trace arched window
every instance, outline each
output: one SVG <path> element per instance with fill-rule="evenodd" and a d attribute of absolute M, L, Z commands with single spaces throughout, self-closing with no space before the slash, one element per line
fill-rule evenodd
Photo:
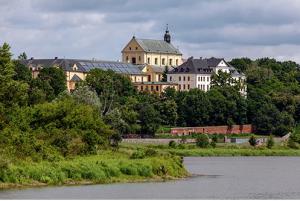
<path fill-rule="evenodd" d="M 179 76 L 179 81 L 181 81 L 181 76 Z"/>
<path fill-rule="evenodd" d="M 147 63 L 150 64 L 150 58 L 148 56 L 147 61 Z"/>
<path fill-rule="evenodd" d="M 158 58 L 155 58 L 155 65 L 159 64 L 158 63 Z"/>

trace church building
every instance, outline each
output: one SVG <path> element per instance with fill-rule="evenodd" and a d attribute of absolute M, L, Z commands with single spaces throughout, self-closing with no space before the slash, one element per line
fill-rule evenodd
<path fill-rule="evenodd" d="M 141 39 L 134 36 L 132 38 L 127 45 L 123 48 L 122 53 L 122 60 L 124 63 L 139 64 L 146 64 L 153 65 L 161 67 L 170 66 L 177 66 L 182 64 L 182 54 L 171 42 L 171 36 L 167 27 L 163 40 L 145 39 Z"/>

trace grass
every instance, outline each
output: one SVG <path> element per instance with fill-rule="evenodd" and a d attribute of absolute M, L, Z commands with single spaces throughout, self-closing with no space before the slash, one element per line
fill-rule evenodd
<path fill-rule="evenodd" d="M 272 149 L 269 149 L 264 146 L 256 147 L 252 147 L 247 144 L 230 144 L 218 143 L 216 148 L 199 148 L 192 144 L 179 144 L 176 148 L 172 148 L 167 145 L 159 144 L 161 145 L 147 144 L 148 145 L 142 144 L 136 144 L 122 143 L 122 147 L 127 150 L 134 149 L 147 149 L 151 148 L 165 153 L 169 153 L 173 155 L 182 156 L 223 156 L 300 156 L 300 149 L 292 149 L 285 146 L 279 144 L 275 145 Z"/>
<path fill-rule="evenodd" d="M 125 182 L 154 181 L 182 178 L 189 175 L 184 166 L 182 156 L 277 156 L 300 156 L 300 149 L 290 149 L 283 145 L 277 144 L 270 150 L 264 146 L 258 147 L 252 147 L 247 144 L 231 144 L 217 143 L 217 148 L 199 148 L 192 144 L 178 144 L 172 148 L 164 144 L 139 144 L 121 143 L 120 147 L 118 151 L 104 150 L 96 155 L 86 156 L 78 156 L 72 159 L 68 159 L 51 162 L 49 161 L 36 162 L 21 160 L 0 159 L 0 189 L 8 188 L 32 186 L 61 185 L 86 184 Z"/>
<path fill-rule="evenodd" d="M 143 157 L 135 158 L 130 157 L 135 152 L 130 150 L 123 153 L 119 152 L 103 151 L 103 153 L 93 156 L 77 157 L 73 159 L 51 162 L 45 161 L 37 163 L 22 161 L 15 163 L 3 165 L 0 170 L 0 188 L 7 188 L 23 186 L 37 186 L 52 185 L 106 183 L 122 182 L 149 181 L 171 179 L 186 177 L 188 173 L 183 166 L 181 157 L 154 152 L 147 155 L 146 152 Z"/>

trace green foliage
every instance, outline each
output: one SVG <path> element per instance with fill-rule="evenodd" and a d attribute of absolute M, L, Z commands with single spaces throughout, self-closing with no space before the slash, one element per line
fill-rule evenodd
<path fill-rule="evenodd" d="M 168 66 L 165 66 L 164 72 L 163 72 L 162 76 L 162 80 L 160 81 L 164 82 L 167 82 L 167 74 L 169 70 Z"/>
<path fill-rule="evenodd" d="M 267 148 L 271 149 L 274 145 L 275 144 L 273 135 L 271 135 L 268 137 L 267 144 Z"/>
<path fill-rule="evenodd" d="M 48 100 L 52 100 L 59 94 L 66 90 L 66 76 L 63 70 L 59 68 L 53 67 L 44 67 L 44 68 L 40 70 L 37 80 L 39 80 L 40 84 L 40 88 L 47 94 Z"/>
<path fill-rule="evenodd" d="M 255 146 L 256 146 L 258 142 L 257 141 L 256 137 L 253 135 L 249 138 L 249 141 L 248 141 L 250 145 L 254 147 Z"/>
<path fill-rule="evenodd" d="M 161 120 L 159 114 L 159 112 L 155 109 L 153 105 L 148 104 L 144 104 L 140 109 L 139 114 L 141 116 L 139 116 L 141 127 L 141 133 L 143 134 L 150 135 L 154 135 L 158 128 L 159 128 Z"/>
<path fill-rule="evenodd" d="M 215 141 L 211 141 L 210 144 L 211 147 L 214 148 L 216 147 L 216 142 Z"/>
<path fill-rule="evenodd" d="M 85 82 L 83 84 L 88 86 L 92 89 L 95 90 L 99 97 L 102 104 L 102 114 L 104 115 L 112 110 L 118 103 L 122 102 L 129 96 L 135 95 L 136 90 L 128 77 L 126 76 L 115 73 L 111 70 L 105 71 L 98 69 L 92 69 L 86 78 Z"/>
<path fill-rule="evenodd" d="M 133 152 L 131 156 L 129 157 L 132 159 L 142 159 L 146 157 L 144 156 L 146 156 L 144 151 L 140 150 L 136 150 L 138 151 Z"/>
<path fill-rule="evenodd" d="M 78 183 L 82 181 L 89 181 L 95 183 L 104 183 L 118 181 L 133 181 L 141 179 L 151 178 L 154 176 L 157 178 L 161 178 L 166 176 L 175 177 L 182 177 L 187 174 L 185 169 L 181 164 L 179 157 L 167 157 L 159 156 L 142 159 L 128 159 L 128 156 L 119 152 L 106 152 L 101 155 L 86 157 L 78 157 L 74 159 L 63 160 L 56 162 L 44 162 L 34 163 L 26 161 L 23 161 L 16 164 L 12 164 L 9 162 L 5 162 L 1 165 L 2 158 L 0 158 L 0 163 L 1 167 L 0 172 L 0 182 L 19 184 L 35 184 L 39 183 L 50 184 L 61 184 Z"/>
<path fill-rule="evenodd" d="M 196 145 L 201 148 L 205 148 L 209 147 L 209 138 L 207 134 L 199 134 L 197 138 L 196 139 Z"/>
<path fill-rule="evenodd" d="M 174 148 L 176 148 L 177 144 L 174 140 L 170 140 L 172 141 L 169 141 L 169 147 Z"/>

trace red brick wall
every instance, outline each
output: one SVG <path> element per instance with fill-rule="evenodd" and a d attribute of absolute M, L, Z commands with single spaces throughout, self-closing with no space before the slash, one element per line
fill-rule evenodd
<path fill-rule="evenodd" d="M 215 126 L 197 127 L 185 127 L 171 128 L 171 134 L 178 135 L 186 135 L 194 133 L 198 133 L 215 134 L 215 133 L 220 134 L 236 134 L 247 133 L 251 133 L 254 131 L 252 125 L 250 124 L 248 125 L 232 125 L 231 127 L 229 126 Z"/>

